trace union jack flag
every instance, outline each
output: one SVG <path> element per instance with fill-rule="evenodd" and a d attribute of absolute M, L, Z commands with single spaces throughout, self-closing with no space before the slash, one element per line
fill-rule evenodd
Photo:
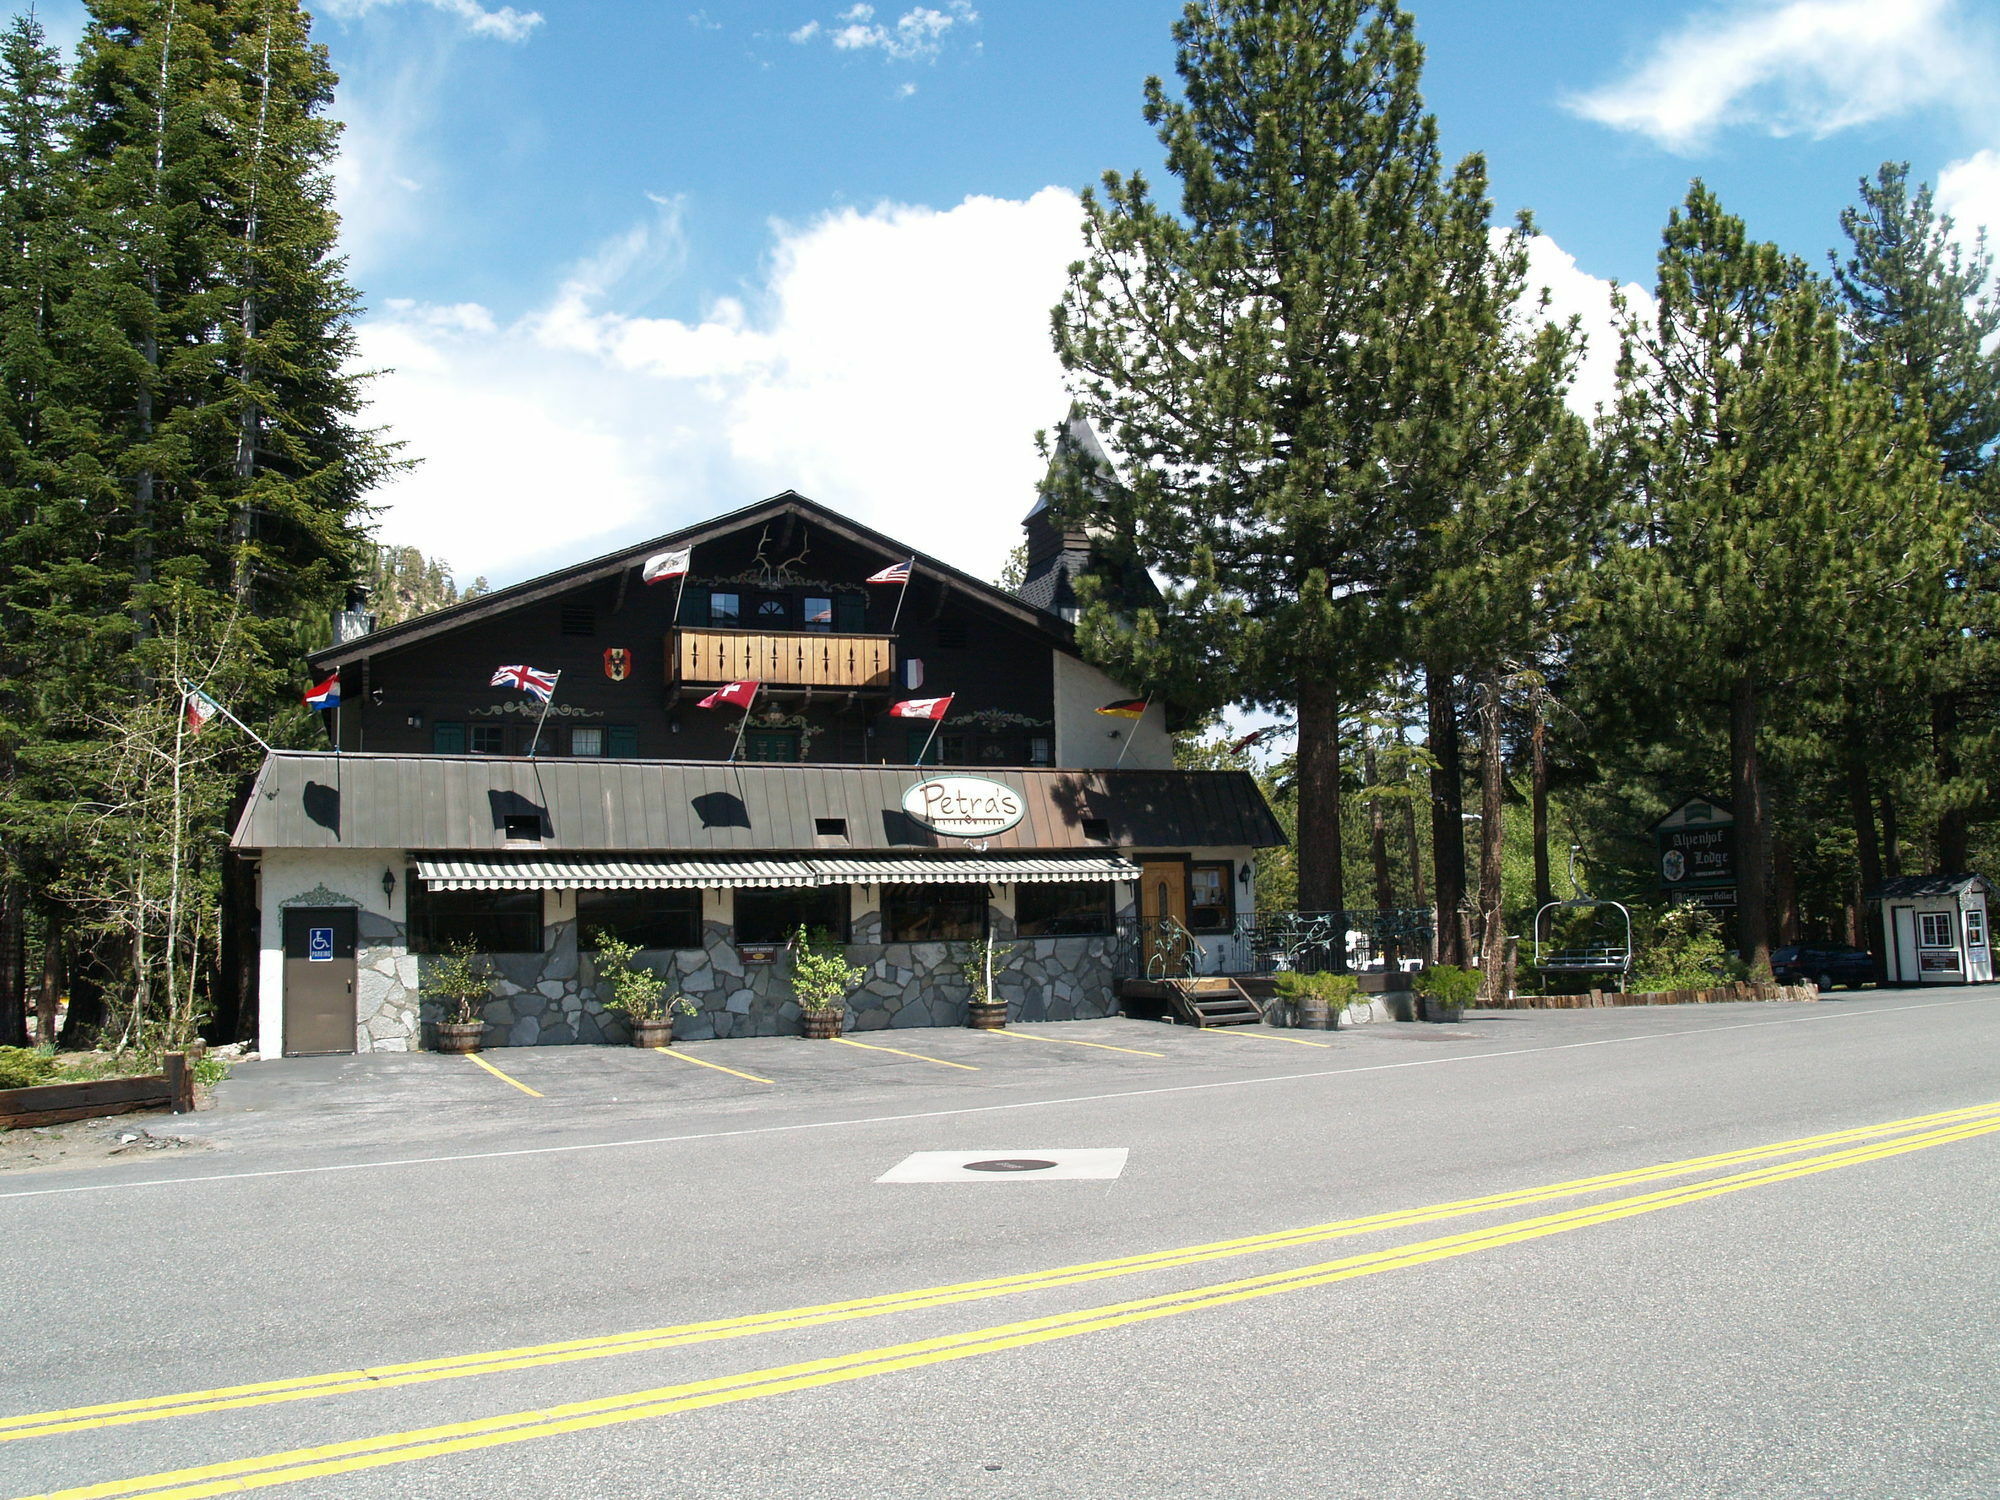
<path fill-rule="evenodd" d="M 491 678 L 490 686 L 519 689 L 545 703 L 549 701 L 555 689 L 560 672 L 548 672 L 525 665 L 506 665 L 498 668 Z"/>
<path fill-rule="evenodd" d="M 865 582 L 869 584 L 906 584 L 910 581 L 914 558 L 903 563 L 892 565 L 868 577 Z"/>

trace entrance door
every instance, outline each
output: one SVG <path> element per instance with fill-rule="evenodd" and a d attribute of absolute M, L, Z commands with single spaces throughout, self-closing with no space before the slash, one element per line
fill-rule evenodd
<path fill-rule="evenodd" d="M 1898 984 L 1921 984 L 1914 907 L 1893 907 L 1891 911 L 1891 942 L 1890 967 L 1892 980 Z"/>
<path fill-rule="evenodd" d="M 353 908 L 287 908 L 283 913 L 284 977 L 283 1051 L 286 1056 L 352 1053 L 356 1050 L 356 1003 L 355 996 L 357 911 Z"/>
<path fill-rule="evenodd" d="M 1186 865 L 1179 861 L 1143 863 L 1140 884 L 1141 956 L 1147 978 L 1178 977 L 1190 971 L 1191 940 L 1186 931 L 1187 915 Z"/>

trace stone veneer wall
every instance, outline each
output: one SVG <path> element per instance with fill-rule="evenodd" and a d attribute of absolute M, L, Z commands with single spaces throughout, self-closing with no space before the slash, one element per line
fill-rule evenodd
<path fill-rule="evenodd" d="M 575 921 L 565 920 L 545 925 L 543 953 L 491 955 L 495 998 L 486 1006 L 487 1046 L 628 1042 L 629 1032 L 621 1017 L 604 1012 L 593 995 L 589 956 L 578 952 Z M 797 1034 L 800 1020 L 782 953 L 771 962 L 744 962 L 727 924 L 705 920 L 703 948 L 647 954 L 648 966 L 670 980 L 700 1008 L 699 1015 L 676 1017 L 675 1034 L 686 1039 Z M 940 943 L 881 943 L 879 911 L 856 916 L 847 958 L 870 973 L 847 1003 L 849 1030 L 964 1025 L 967 988 L 958 967 L 967 945 Z M 988 908 L 993 936 L 1009 942 L 1007 962 L 995 970 L 995 993 L 1008 1001 L 1010 1018 L 1031 1021 L 1099 1018 L 1115 1013 L 1120 941 L 1116 936 L 1014 940 L 1013 916 L 997 906 Z M 358 1048 L 365 1051 L 406 1051 L 430 1044 L 439 1006 L 416 999 L 422 958 L 408 954 L 404 924 L 363 911 L 356 959 Z M 1131 919 L 1130 901 L 1118 912 L 1121 927 Z"/>

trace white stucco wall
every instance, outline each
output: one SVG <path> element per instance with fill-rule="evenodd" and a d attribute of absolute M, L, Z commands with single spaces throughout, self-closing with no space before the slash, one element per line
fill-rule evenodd
<path fill-rule="evenodd" d="M 1155 702 L 1140 720 L 1102 715 L 1095 711 L 1108 702 L 1141 696 L 1087 663 L 1058 650 L 1054 655 L 1054 754 L 1056 766 L 1071 770 L 1112 767 L 1130 736 L 1131 742 L 1120 765 L 1126 769 L 1172 769 L 1172 741 L 1166 729 L 1164 706 Z"/>
<path fill-rule="evenodd" d="M 404 920 L 407 892 L 404 855 L 399 851 L 266 850 L 259 866 L 260 942 L 258 1001 L 258 1050 L 261 1057 L 273 1060 L 283 1054 L 283 911 L 287 905 L 356 905 L 363 915 L 399 923 Z M 384 896 L 382 879 L 385 870 L 397 875 L 394 897 Z"/>

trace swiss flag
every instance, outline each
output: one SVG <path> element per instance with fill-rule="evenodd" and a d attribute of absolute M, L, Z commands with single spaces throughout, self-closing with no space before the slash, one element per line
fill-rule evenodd
<path fill-rule="evenodd" d="M 940 698 L 918 699 L 907 700 L 893 704 L 887 712 L 891 716 L 940 720 L 946 715 L 955 695 L 948 695 Z"/>
<path fill-rule="evenodd" d="M 760 686 L 758 681 L 739 681 L 730 683 L 699 701 L 697 706 L 704 708 L 716 708 L 728 703 L 749 708 Z"/>

